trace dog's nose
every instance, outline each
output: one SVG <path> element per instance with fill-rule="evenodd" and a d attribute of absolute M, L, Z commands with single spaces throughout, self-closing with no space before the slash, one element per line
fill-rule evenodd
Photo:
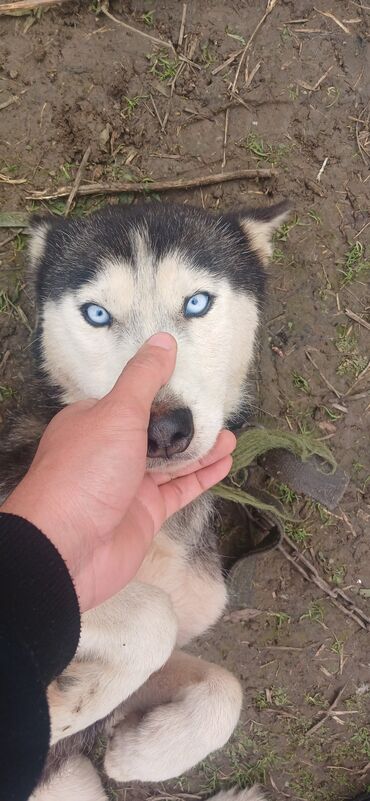
<path fill-rule="evenodd" d="M 158 414 L 152 413 L 149 424 L 148 433 L 148 456 L 154 458 L 167 458 L 185 451 L 193 438 L 194 430 L 192 412 L 187 408 L 177 408 L 162 414 Z"/>

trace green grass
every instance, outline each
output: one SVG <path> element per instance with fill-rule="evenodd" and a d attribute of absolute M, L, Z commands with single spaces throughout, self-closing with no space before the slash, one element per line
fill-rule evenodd
<path fill-rule="evenodd" d="M 280 38 L 285 45 L 286 43 L 291 41 L 292 37 L 291 31 L 290 30 L 288 26 L 284 26 L 280 34 Z"/>
<path fill-rule="evenodd" d="M 242 35 L 235 32 L 231 31 L 229 27 L 227 26 L 225 31 L 227 36 L 228 36 L 238 42 L 243 46 L 245 46 L 246 42 L 245 38 Z"/>
<path fill-rule="evenodd" d="M 351 738 L 351 743 L 354 745 L 357 752 L 369 758 L 370 758 L 370 729 L 365 726 L 359 728 Z"/>
<path fill-rule="evenodd" d="M 340 412 L 334 411 L 325 406 L 322 407 L 325 413 L 329 420 L 334 422 L 340 419 L 342 419 L 342 413 Z"/>
<path fill-rule="evenodd" d="M 153 27 L 154 23 L 154 10 L 150 10 L 142 14 L 140 18 L 148 27 Z"/>
<path fill-rule="evenodd" d="M 281 612 L 271 612 L 270 611 L 269 616 L 274 618 L 275 619 L 276 629 L 279 631 L 285 624 L 289 624 L 291 622 L 291 618 L 287 613 Z"/>
<path fill-rule="evenodd" d="M 284 483 L 280 483 L 276 485 L 276 492 L 277 496 L 283 504 L 291 505 L 296 501 L 298 496 L 297 493 Z"/>
<path fill-rule="evenodd" d="M 323 695 L 319 692 L 315 692 L 313 693 L 307 692 L 304 697 L 305 701 L 309 706 L 313 706 L 320 709 L 325 710 L 328 706 L 328 702 Z"/>
<path fill-rule="evenodd" d="M 279 228 L 275 233 L 273 237 L 274 241 L 281 241 L 286 242 L 289 238 L 290 233 L 296 226 L 300 226 L 305 225 L 301 221 L 296 214 L 292 219 L 282 224 Z"/>
<path fill-rule="evenodd" d="M 247 766 L 243 764 L 238 767 L 234 767 L 228 779 L 232 785 L 236 785 L 240 790 L 255 784 L 266 784 L 268 778 L 269 772 L 281 762 L 281 758 L 273 751 L 270 752 L 259 758 L 254 764 Z"/>
<path fill-rule="evenodd" d="M 70 182 L 72 179 L 73 170 L 75 165 L 72 163 L 66 162 L 60 166 L 58 171 L 60 179 L 60 180 Z M 58 174 L 57 175 L 57 180 L 58 178 Z"/>
<path fill-rule="evenodd" d="M 318 502 L 314 501 L 313 500 L 312 505 L 313 509 L 318 513 L 321 523 L 325 525 L 330 521 L 330 514 L 327 509 Z"/>
<path fill-rule="evenodd" d="M 370 261 L 364 257 L 364 247 L 360 241 L 355 241 L 350 247 L 345 256 L 345 260 L 340 272 L 343 276 L 342 283 L 342 287 L 362 278 L 367 279 L 366 275 L 370 269 Z"/>
<path fill-rule="evenodd" d="M 312 535 L 304 526 L 289 522 L 285 523 L 285 529 L 286 533 L 294 543 L 301 544 L 307 545 Z"/>
<path fill-rule="evenodd" d="M 15 238 L 14 243 L 14 248 L 16 253 L 18 253 L 24 251 L 26 247 L 28 238 L 25 234 L 21 233 L 18 233 Z"/>
<path fill-rule="evenodd" d="M 288 88 L 288 95 L 289 97 L 293 102 L 298 99 L 300 92 L 299 86 L 295 84 L 291 84 Z"/>
<path fill-rule="evenodd" d="M 2 314 L 12 318 L 16 321 L 24 324 L 28 331 L 32 331 L 26 315 L 19 303 L 19 301 L 23 286 L 18 280 L 11 294 L 8 290 L 0 290 L 0 314 Z"/>
<path fill-rule="evenodd" d="M 293 370 L 292 375 L 292 383 L 295 389 L 299 390 L 307 394 L 310 392 L 310 388 L 309 381 L 300 374 L 295 370 Z"/>
<path fill-rule="evenodd" d="M 293 797 L 296 796 L 307 801 L 317 801 L 318 798 L 315 778 L 312 772 L 305 768 L 297 771 L 295 779 L 290 782 L 290 788 L 294 793 Z"/>
<path fill-rule="evenodd" d="M 342 360 L 338 366 L 336 371 L 339 376 L 352 376 L 355 378 L 357 378 L 367 365 L 367 359 L 364 357 L 354 356 L 350 358 L 346 357 Z"/>
<path fill-rule="evenodd" d="M 321 225 L 322 224 L 322 220 L 319 214 L 313 209 L 309 209 L 308 211 L 308 215 L 317 225 Z"/>
<path fill-rule="evenodd" d="M 178 61 L 170 58 L 166 51 L 160 51 L 157 53 L 153 54 L 148 57 L 151 65 L 150 72 L 160 79 L 160 81 L 169 82 L 175 77 L 178 66 Z"/>
<path fill-rule="evenodd" d="M 123 96 L 123 98 L 126 102 L 121 114 L 125 118 L 130 118 L 133 114 L 135 110 L 139 105 L 142 100 L 147 99 L 148 95 L 138 95 L 133 97 Z"/>
<path fill-rule="evenodd" d="M 309 606 L 307 612 L 302 615 L 300 620 L 308 619 L 307 620 L 321 624 L 324 622 L 324 611 L 322 607 L 318 601 L 313 601 Z"/>
<path fill-rule="evenodd" d="M 291 706 L 290 702 L 289 697 L 285 689 L 280 687 L 276 688 L 272 687 L 270 691 L 271 695 L 271 700 L 269 700 L 266 694 L 266 691 L 259 691 L 255 698 L 255 704 L 257 708 L 261 711 L 269 708 L 276 707 Z"/>
<path fill-rule="evenodd" d="M 0 385 L 0 403 L 2 403 L 10 399 L 10 398 L 14 397 L 15 393 L 13 389 L 9 386 L 4 385 Z"/>
<path fill-rule="evenodd" d="M 338 351 L 347 355 L 353 352 L 357 348 L 358 342 L 356 337 L 351 334 L 352 329 L 352 325 L 348 326 L 346 324 L 342 324 L 337 326 L 336 333 L 336 337 L 335 344 Z"/>
<path fill-rule="evenodd" d="M 337 565 L 332 572 L 330 577 L 333 584 L 337 585 L 335 586 L 339 586 L 344 583 L 343 582 L 345 577 L 346 571 L 346 567 L 343 565 Z"/>
<path fill-rule="evenodd" d="M 344 640 L 342 640 L 338 638 L 334 635 L 334 640 L 331 646 L 330 645 L 330 650 L 334 653 L 340 656 L 343 652 L 344 644 Z"/>
<path fill-rule="evenodd" d="M 288 145 L 271 145 L 265 142 L 259 135 L 252 131 L 248 135 L 246 139 L 243 143 L 243 146 L 260 161 L 265 161 L 272 165 L 278 165 L 287 154 L 289 150 Z"/>
<path fill-rule="evenodd" d="M 214 64 L 216 59 L 214 44 L 208 40 L 206 43 L 201 46 L 201 57 L 200 59 L 203 64 L 208 67 Z"/>

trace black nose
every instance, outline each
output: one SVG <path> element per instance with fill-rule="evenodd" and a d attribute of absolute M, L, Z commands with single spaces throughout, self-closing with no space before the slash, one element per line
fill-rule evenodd
<path fill-rule="evenodd" d="M 192 440 L 194 432 L 192 413 L 188 408 L 177 408 L 163 414 L 152 413 L 149 424 L 148 435 L 148 456 L 153 458 L 168 457 L 184 452 Z"/>

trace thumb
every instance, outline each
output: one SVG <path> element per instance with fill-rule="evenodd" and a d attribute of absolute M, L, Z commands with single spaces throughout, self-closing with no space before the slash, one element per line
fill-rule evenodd
<path fill-rule="evenodd" d="M 123 414 L 124 418 L 131 416 L 147 428 L 152 404 L 155 397 L 160 388 L 167 383 L 172 374 L 175 367 L 177 346 L 176 341 L 170 334 L 161 332 L 154 335 L 144 344 L 133 358 L 128 362 L 113 388 L 98 404 L 102 406 L 109 406 L 111 412 L 113 407 L 118 415 Z"/>

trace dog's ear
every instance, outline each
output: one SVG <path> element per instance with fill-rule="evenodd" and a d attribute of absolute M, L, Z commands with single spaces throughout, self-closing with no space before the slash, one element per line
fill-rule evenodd
<path fill-rule="evenodd" d="M 30 219 L 28 226 L 27 232 L 29 236 L 28 249 L 29 266 L 31 275 L 36 275 L 39 266 L 45 252 L 47 240 L 47 236 L 53 225 L 54 218 L 50 215 L 49 216 L 33 215 Z"/>
<path fill-rule="evenodd" d="M 272 206 L 248 210 L 238 213 L 239 223 L 247 238 L 252 249 L 257 253 L 264 264 L 268 262 L 272 255 L 272 237 L 275 230 L 279 227 L 289 214 L 291 208 L 288 201 L 283 201 Z"/>

